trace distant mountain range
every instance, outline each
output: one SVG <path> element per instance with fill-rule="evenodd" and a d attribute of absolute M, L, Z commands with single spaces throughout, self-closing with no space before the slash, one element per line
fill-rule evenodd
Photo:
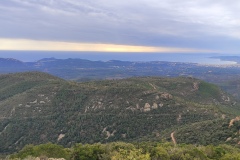
<path fill-rule="evenodd" d="M 0 73 L 18 72 L 30 70 L 30 67 L 27 65 L 28 64 L 21 61 L 11 58 L 0 58 Z"/>
<path fill-rule="evenodd" d="M 200 144 L 204 145 L 225 143 L 236 145 L 240 142 L 240 138 L 238 133 L 240 124 L 237 116 L 240 112 L 239 103 L 215 85 L 193 78 L 180 77 L 176 78 L 144 77 L 132 78 L 117 80 L 107 80 L 84 82 L 79 83 L 72 81 L 66 81 L 48 74 L 39 72 L 23 72 L 25 73 L 6 74 L 0 75 L 0 153 L 9 153 L 20 149 L 27 144 L 37 144 L 49 142 L 60 144 L 69 147 L 76 143 L 84 143 L 120 141 L 172 141 L 174 135 L 176 143 Z M 49 64 L 52 59 L 39 62 Z"/>
<path fill-rule="evenodd" d="M 191 76 L 195 77 L 209 81 L 213 78 L 214 83 L 216 79 L 215 76 L 221 76 L 223 73 L 225 77 L 232 78 L 232 75 L 237 76 L 231 72 L 240 71 L 239 67 L 233 66 L 229 67 L 223 66 L 219 66 L 201 65 L 193 63 L 169 62 L 160 61 L 142 62 L 138 62 L 122 61 L 114 60 L 103 62 L 105 61 L 93 61 L 81 59 L 64 59 L 46 58 L 39 60 L 35 62 L 22 62 L 18 60 L 10 58 L 0 58 L 0 73 L 11 73 L 27 71 L 39 71 L 49 73 L 56 76 L 60 77 L 64 79 L 75 80 L 84 81 L 82 80 L 97 79 L 114 79 L 125 78 L 135 76 L 167 76 L 171 77 L 182 76 Z"/>
<path fill-rule="evenodd" d="M 195 77 L 220 86 L 226 91 L 234 95 L 235 97 L 240 99 L 240 66 L 238 65 L 218 65 L 220 66 L 212 65 L 201 65 L 193 63 L 169 62 L 160 61 L 144 62 L 140 62 L 120 61 L 116 60 L 106 61 L 93 61 L 81 59 L 64 59 L 46 58 L 39 60 L 35 62 L 22 62 L 18 60 L 10 58 L 0 58 L 0 74 L 9 73 L 23 72 L 28 71 L 39 71 L 51 74 L 58 77 L 62 78 L 66 80 L 83 81 L 95 80 L 112 79 L 119 79 L 131 77 L 152 76 L 175 77 L 183 76 L 186 77 Z M 226 60 L 230 60 L 237 59 L 237 57 L 233 57 L 217 57 L 220 58 L 225 58 Z"/>
<path fill-rule="evenodd" d="M 119 73 L 120 74 L 126 73 L 121 77 L 123 78 L 126 76 L 133 76 L 130 74 L 140 75 L 144 75 L 146 71 L 152 69 L 157 68 L 165 71 L 165 75 L 168 68 L 170 69 L 175 67 L 180 68 L 186 67 L 190 65 L 197 65 L 195 64 L 186 63 L 164 62 L 159 61 L 145 62 L 138 62 L 122 61 L 114 60 L 103 62 L 105 61 L 93 61 L 81 59 L 65 59 L 45 58 L 35 62 L 22 62 L 18 60 L 10 58 L 0 58 L 0 73 L 16 72 L 36 70 L 50 73 L 65 79 L 73 79 L 85 77 L 85 78 L 92 77 L 88 75 L 81 75 L 81 73 L 84 74 L 91 72 L 97 74 L 95 78 L 107 78 L 101 75 L 96 72 L 101 72 L 103 69 L 106 73 L 109 77 L 115 76 Z M 69 76 L 72 74 L 68 71 L 79 73 L 75 75 Z M 140 69 L 142 73 L 138 73 Z"/>

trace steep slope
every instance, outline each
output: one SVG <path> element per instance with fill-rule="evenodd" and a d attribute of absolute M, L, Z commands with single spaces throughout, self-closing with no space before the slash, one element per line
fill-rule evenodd
<path fill-rule="evenodd" d="M 212 123 L 212 120 L 217 121 L 216 126 L 220 125 L 219 121 L 223 121 L 228 124 L 230 119 L 234 118 L 239 111 L 238 104 L 216 86 L 196 79 L 183 77 L 175 78 L 143 77 L 118 80 L 109 80 L 80 83 L 74 82 L 67 82 L 47 74 L 36 72 L 27 72 L 0 76 L 1 97 L 0 102 L 0 152 L 11 152 L 22 147 L 27 144 L 37 144 L 51 141 L 68 147 L 77 142 L 85 143 L 100 142 L 106 142 L 120 140 L 124 141 L 143 140 L 154 140 L 169 139 L 171 133 L 175 131 L 174 135 L 177 141 L 182 137 L 181 141 L 191 143 L 197 142 L 179 134 L 186 133 L 188 126 L 193 126 L 198 123 Z M 235 129 L 225 135 L 227 137 L 231 136 Z M 219 139 L 217 143 L 225 142 L 225 138 Z M 211 135 L 209 138 L 208 142 L 211 143 Z"/>

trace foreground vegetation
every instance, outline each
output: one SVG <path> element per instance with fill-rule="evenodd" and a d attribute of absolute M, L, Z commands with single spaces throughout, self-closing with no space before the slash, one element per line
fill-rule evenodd
<path fill-rule="evenodd" d="M 240 160 L 240 149 L 227 145 L 221 145 L 215 146 L 211 145 L 205 146 L 199 146 L 180 144 L 182 145 L 175 146 L 171 143 L 166 142 L 164 143 L 152 143 L 150 142 L 134 143 L 114 142 L 112 143 L 102 144 L 98 143 L 94 144 L 76 144 L 70 148 L 65 148 L 62 146 L 50 143 L 38 145 L 36 146 L 32 145 L 28 145 L 24 147 L 21 151 L 12 155 L 8 156 L 8 158 L 13 159 L 34 159 L 34 157 L 39 157 L 40 159 L 55 158 L 60 158 L 78 160 L 231 160 Z"/>

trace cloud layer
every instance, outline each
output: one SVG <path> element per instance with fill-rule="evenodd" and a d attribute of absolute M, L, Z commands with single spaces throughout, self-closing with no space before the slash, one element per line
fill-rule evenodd
<path fill-rule="evenodd" d="M 119 1 L 101 0 L 90 0 L 86 1 L 82 0 L 2 0 L 0 3 L 0 22 L 1 26 L 0 33 L 0 38 L 24 39 L 73 42 L 114 44 L 125 45 L 141 45 L 145 46 L 193 48 L 197 48 L 205 50 L 217 50 L 223 52 L 233 52 L 237 53 L 240 49 L 239 45 L 240 39 L 240 14 L 239 10 L 240 6 L 240 2 L 235 1 L 231 3 L 226 0 L 187 0 L 183 1 L 175 0 L 123 0 Z"/>

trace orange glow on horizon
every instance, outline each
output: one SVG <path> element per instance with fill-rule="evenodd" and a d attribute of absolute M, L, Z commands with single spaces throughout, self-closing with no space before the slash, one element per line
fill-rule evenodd
<path fill-rule="evenodd" d="M 186 48 L 161 47 L 138 46 L 128 45 L 107 44 L 93 43 L 83 43 L 69 42 L 47 41 L 30 40 L 24 39 L 0 39 L 0 50 L 21 50 L 32 51 L 30 50 L 39 51 L 84 51 L 105 52 L 144 52 L 175 53 L 211 53 L 215 51 L 210 50 L 206 50 Z"/>

